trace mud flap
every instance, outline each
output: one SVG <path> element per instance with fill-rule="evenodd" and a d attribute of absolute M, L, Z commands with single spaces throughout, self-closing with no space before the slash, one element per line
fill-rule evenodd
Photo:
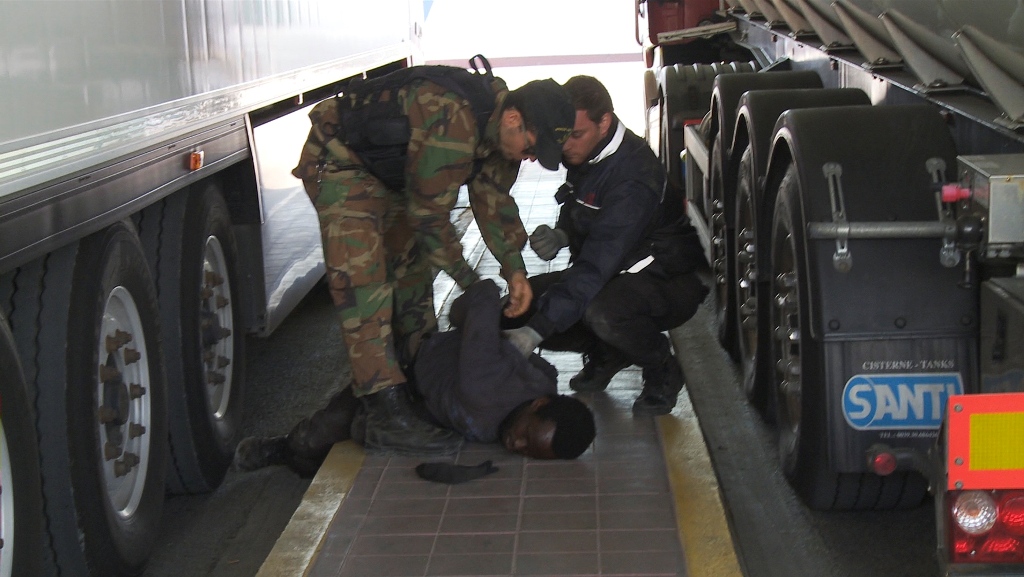
<path fill-rule="evenodd" d="M 803 360 L 803 387 L 824 387 L 830 469 L 841 473 L 866 471 L 866 451 L 873 443 L 924 451 L 935 442 L 947 396 L 977 390 L 978 285 L 965 282 L 964 261 L 952 247 L 949 221 L 944 221 L 936 195 L 938 184 L 951 178 L 956 168 L 956 152 L 947 126 L 933 107 L 915 106 L 839 107 L 788 111 L 779 121 L 776 140 L 785 139 L 799 177 L 801 225 L 807 236 L 804 255 L 806 274 L 799 291 L 807 306 L 809 334 L 799 336 L 821 358 Z"/>

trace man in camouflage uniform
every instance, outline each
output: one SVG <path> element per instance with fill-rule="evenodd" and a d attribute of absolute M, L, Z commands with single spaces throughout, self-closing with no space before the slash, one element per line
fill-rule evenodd
<path fill-rule="evenodd" d="M 458 448 L 462 437 L 424 421 L 407 397 L 405 368 L 410 364 L 424 335 L 436 328 L 432 289 L 435 269 L 443 270 L 464 289 L 479 278 L 465 258 L 450 216 L 462 184 L 468 184 L 470 203 L 484 241 L 501 265 L 501 275 L 509 285 L 508 317 L 525 313 L 532 298 L 521 253 L 527 237 L 510 192 L 522 160 L 539 160 L 546 169 L 557 169 L 562 146 L 573 126 L 575 113 L 565 91 L 552 80 L 533 81 L 510 93 L 503 80 L 488 75 L 495 106 L 481 132 L 469 99 L 434 81 L 417 77 L 403 85 L 370 94 L 345 95 L 319 103 L 310 113 L 312 128 L 293 174 L 301 179 L 319 215 L 329 284 L 353 370 L 353 390 L 366 409 L 366 447 L 379 450 L 450 453 Z M 345 143 L 345 114 L 385 102 L 408 120 L 407 144 L 404 148 L 404 182 L 389 188 L 356 151 Z"/>

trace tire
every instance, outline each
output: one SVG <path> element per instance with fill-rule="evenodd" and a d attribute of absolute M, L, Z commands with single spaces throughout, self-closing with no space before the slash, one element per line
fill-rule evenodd
<path fill-rule="evenodd" d="M 681 164 L 680 155 L 684 147 L 683 118 L 672 118 L 679 115 L 676 111 L 672 110 L 668 100 L 662 97 L 659 108 L 660 116 L 658 154 L 666 171 L 666 198 L 672 198 L 687 199 L 686 185 Z"/>
<path fill-rule="evenodd" d="M 791 163 L 780 182 L 773 220 L 771 249 L 772 259 L 772 364 L 775 368 L 773 382 L 775 397 L 780 465 L 785 476 L 808 507 L 818 510 L 906 509 L 920 505 L 927 493 L 927 480 L 918 472 L 899 472 L 883 477 L 870 473 L 838 473 L 830 467 L 827 447 L 830 434 L 826 413 L 827 392 L 824 372 L 825 362 L 823 345 L 811 338 L 807 289 L 813 282 L 805 255 L 805 224 L 801 211 L 797 170 Z"/>
<path fill-rule="evenodd" d="M 242 327 L 239 288 L 237 247 L 227 206 L 216 186 L 208 185 L 177 193 L 152 210 L 160 211 L 158 251 L 155 262 L 152 248 L 150 253 L 157 280 L 164 347 L 167 357 L 170 457 L 167 482 L 168 491 L 175 494 L 192 494 L 212 491 L 221 483 L 231 462 L 241 426 L 244 384 L 245 333 Z M 147 233 L 147 246 L 154 242 Z"/>
<path fill-rule="evenodd" d="M 140 574 L 157 535 L 163 505 L 167 447 L 166 387 L 155 290 L 142 248 L 132 224 L 121 221 L 17 270 L 11 320 L 31 394 L 35 395 L 36 431 L 39 441 L 46 537 L 43 574 L 122 576 Z"/>
<path fill-rule="evenodd" d="M 659 142 L 652 136 L 660 134 L 659 116 L 660 112 L 659 102 L 660 98 L 657 76 L 652 68 L 644 71 L 644 94 L 645 128 L 644 137 L 646 142 L 651 146 L 656 156 L 658 155 L 658 150 Z"/>
<path fill-rule="evenodd" d="M 664 105 L 656 102 L 646 109 L 645 120 L 645 139 L 651 148 L 655 155 L 660 157 L 661 141 L 661 110 Z"/>
<path fill-rule="evenodd" d="M 725 173 L 723 144 L 720 133 L 714 137 L 710 154 L 708 197 L 705 203 L 705 212 L 711 235 L 711 264 L 715 279 L 715 304 L 718 341 L 733 360 L 739 360 L 736 325 L 737 321 L 735 275 L 735 246 L 734 232 L 729 221 L 730 208 L 734 200 L 729 197 L 727 178 L 731 181 L 731 175 Z"/>
<path fill-rule="evenodd" d="M 746 398 L 767 420 L 772 421 L 774 417 L 769 395 L 771 375 L 770 356 L 770 286 L 763 282 L 764 274 L 770 270 L 767 259 L 770 223 L 760 223 L 755 205 L 756 199 L 752 148 L 747 145 L 740 159 L 737 172 L 734 226 L 736 243 L 734 278 L 736 290 L 735 295 L 737 356 L 741 371 L 741 383 Z"/>
<path fill-rule="evenodd" d="M 39 456 L 34 425 L 34 412 L 29 402 L 28 393 L 12 335 L 8 327 L 6 318 L 0 313 L 0 378 L 0 502 L 0 536 L 4 549 L 0 557 L 0 577 L 17 577 L 41 574 L 42 548 L 42 498 L 40 490 Z"/>

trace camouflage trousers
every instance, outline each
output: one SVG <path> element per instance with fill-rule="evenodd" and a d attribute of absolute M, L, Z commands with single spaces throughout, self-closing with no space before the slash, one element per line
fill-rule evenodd
<path fill-rule="evenodd" d="M 374 393 L 386 387 L 408 381 L 402 369 L 411 371 L 411 362 L 424 335 L 436 329 L 437 323 L 433 306 L 433 270 L 420 252 L 411 224 L 407 221 L 404 197 L 389 190 L 375 177 L 343 145 L 331 150 L 334 157 L 318 183 L 306 181 L 306 188 L 319 216 L 329 286 L 353 372 L 353 391 L 357 397 Z"/>

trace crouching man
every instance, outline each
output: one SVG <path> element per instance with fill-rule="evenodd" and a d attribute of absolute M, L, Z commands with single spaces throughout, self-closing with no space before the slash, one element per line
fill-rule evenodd
<path fill-rule="evenodd" d="M 581 372 L 569 380 L 571 389 L 581 392 L 603 391 L 617 372 L 633 364 L 643 368 L 643 388 L 632 407 L 635 414 L 654 415 L 670 413 L 686 380 L 664 332 L 679 326 L 692 317 L 709 292 L 695 272 L 705 261 L 700 239 L 684 213 L 684 199 L 666 193 L 664 168 L 647 143 L 620 123 L 606 88 L 595 77 L 575 76 L 564 84 L 577 112 L 574 128 L 562 151 L 567 173 L 566 182 L 554 196 L 560 205 L 556 226 L 540 225 L 530 236 L 531 247 L 542 260 L 552 260 L 563 247 L 570 249 L 569 268 L 529 277 L 535 299 L 526 315 L 506 322 L 507 335 L 525 354 L 537 347 L 582 352 L 586 361 Z"/>
<path fill-rule="evenodd" d="M 588 407 L 577 399 L 557 393 L 557 370 L 537 354 L 524 355 L 502 336 L 500 328 L 501 306 L 498 287 L 491 279 L 473 283 L 452 305 L 449 315 L 453 330 L 429 334 L 422 343 L 414 365 L 414 383 L 421 409 L 437 424 L 461 434 L 466 440 L 484 443 L 501 442 L 509 451 L 536 459 L 575 459 L 591 445 L 596 433 L 593 415 Z M 360 405 L 347 387 L 315 414 L 299 422 L 285 437 L 249 437 L 241 442 L 236 451 L 235 466 L 243 471 L 274 464 L 287 464 L 302 475 L 313 475 L 335 441 L 361 437 L 361 420 L 357 415 Z"/>

